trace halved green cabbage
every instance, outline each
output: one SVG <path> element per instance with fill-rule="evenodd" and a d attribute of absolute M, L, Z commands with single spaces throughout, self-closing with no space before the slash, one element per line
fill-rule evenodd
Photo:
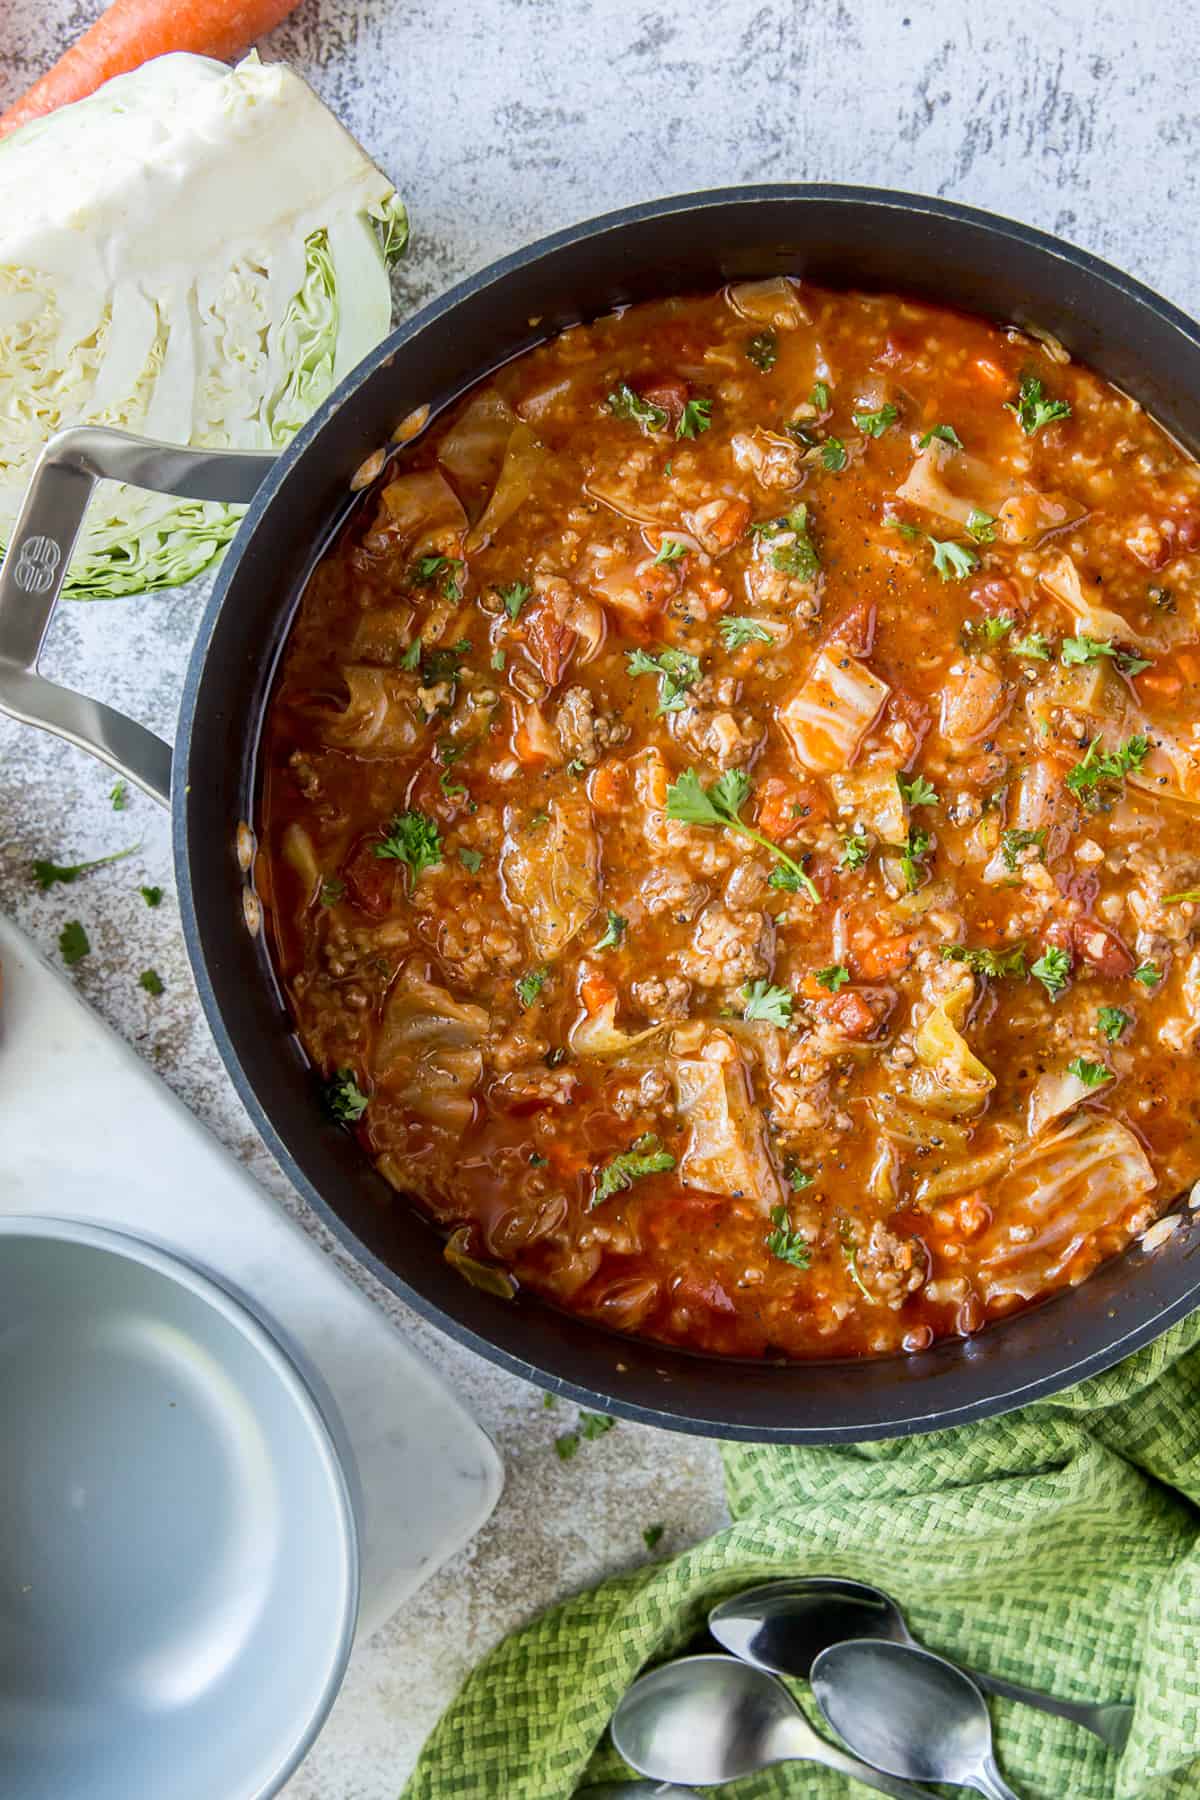
<path fill-rule="evenodd" d="M 0 545 L 11 528 L 33 463 L 50 435 L 73 424 L 106 424 L 178 444 L 250 450 L 282 446 L 348 371 L 387 333 L 391 310 L 388 268 L 407 240 L 407 218 L 393 186 L 299 77 L 282 64 L 262 65 L 253 54 L 235 68 L 206 58 L 176 53 L 106 83 L 93 96 L 27 125 L 0 144 Z M 187 501 L 105 482 L 94 495 L 67 578 L 67 591 L 80 598 L 112 597 L 184 582 L 205 568 L 234 533 L 244 508 Z"/>

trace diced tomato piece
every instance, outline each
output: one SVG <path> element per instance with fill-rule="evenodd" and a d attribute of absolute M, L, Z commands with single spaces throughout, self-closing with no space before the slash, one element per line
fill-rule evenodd
<path fill-rule="evenodd" d="M 829 803 L 821 789 L 814 783 L 791 782 L 776 776 L 770 776 L 763 782 L 759 791 L 756 823 L 759 830 L 776 841 L 786 838 L 806 822 L 817 822 L 829 818 Z"/>
<path fill-rule="evenodd" d="M 879 979 L 898 973 L 906 967 L 910 959 L 915 938 L 911 936 L 900 936 L 889 938 L 879 938 L 855 948 L 854 957 L 858 972 L 865 979 Z"/>
<path fill-rule="evenodd" d="M 681 572 L 678 565 L 651 563 L 636 575 L 636 585 L 642 595 L 656 606 L 661 607 L 677 592 L 681 584 Z"/>
<path fill-rule="evenodd" d="M 1175 697 L 1182 691 L 1183 679 L 1180 673 L 1167 669 L 1152 668 L 1139 672 L 1134 678 L 1135 688 L 1140 696 L 1162 699 L 1170 699 Z"/>
<path fill-rule="evenodd" d="M 820 1003 L 819 1010 L 823 1016 L 832 1022 L 843 1035 L 857 1039 L 869 1038 L 877 1028 L 878 1022 L 874 1012 L 864 997 L 852 991 L 847 991 L 828 998 Z"/>
<path fill-rule="evenodd" d="M 842 645 L 855 657 L 865 658 L 871 655 L 874 645 L 876 626 L 876 608 L 873 602 L 858 600 L 832 624 L 825 635 L 824 642 L 835 642 Z"/>
<path fill-rule="evenodd" d="M 635 389 L 643 400 L 666 411 L 672 428 L 678 423 L 689 398 L 689 388 L 687 382 L 677 378 L 663 378 L 644 383 L 634 383 Z"/>
<path fill-rule="evenodd" d="M 1200 511 L 1190 510 L 1177 517 L 1176 544 L 1181 551 L 1188 553 L 1200 550 Z"/>
<path fill-rule="evenodd" d="M 996 390 L 1006 388 L 1011 385 L 1011 379 L 1006 370 L 986 357 L 978 357 L 973 362 L 972 369 L 981 384 Z"/>
<path fill-rule="evenodd" d="M 1018 615 L 1024 612 L 1023 597 L 1015 582 L 1007 577 L 999 575 L 986 575 L 975 580 L 968 592 L 968 598 L 988 615 Z"/>
<path fill-rule="evenodd" d="M 1071 926 L 1071 941 L 1076 954 L 1104 977 L 1114 979 L 1128 977 L 1136 965 L 1135 959 L 1118 935 L 1108 927 L 1093 919 L 1076 919 Z"/>
<path fill-rule="evenodd" d="M 552 603 L 541 599 L 528 607 L 522 620 L 524 639 L 543 679 L 551 689 L 558 685 L 578 643 L 578 635 L 572 627 L 563 623 Z"/>
<path fill-rule="evenodd" d="M 580 995 L 588 1015 L 594 1015 L 615 998 L 618 990 L 613 982 L 599 970 L 589 970 L 581 983 Z"/>
<path fill-rule="evenodd" d="M 593 771 L 588 784 L 588 796 L 594 809 L 603 814 L 615 814 L 621 811 L 625 803 L 627 787 L 627 767 L 621 760 L 609 759 L 600 763 Z"/>
<path fill-rule="evenodd" d="M 371 833 L 359 840 L 351 854 L 342 866 L 341 875 L 350 903 L 373 917 L 380 917 L 389 912 L 392 906 L 399 864 L 393 859 L 376 856 L 376 850 L 381 841 L 379 833 Z"/>

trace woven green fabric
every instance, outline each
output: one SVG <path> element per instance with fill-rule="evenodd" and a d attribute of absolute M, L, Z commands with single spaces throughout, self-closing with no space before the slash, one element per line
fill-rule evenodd
<path fill-rule="evenodd" d="M 1055 1398 L 998 1419 L 926 1437 L 823 1450 L 731 1445 L 723 1451 L 733 1525 L 703 1544 L 565 1601 L 502 1643 L 476 1671 L 433 1733 L 405 1792 L 405 1800 L 561 1800 L 627 1772 L 604 1739 L 613 1706 L 643 1666 L 684 1650 L 715 1602 L 756 1581 L 806 1572 L 844 1574 L 874 1581 L 894 1594 L 925 1643 L 974 1666 L 1076 1699 L 1136 1699 L 1135 1727 L 1120 1758 L 1079 1728 L 1014 1703 L 992 1702 L 999 1761 L 1019 1793 L 1041 1800 L 1199 1800 L 1200 1784 L 1200 1313 L 1113 1370 Z M 790 1765 L 720 1790 L 738 1800 L 822 1800 L 870 1791 L 811 1765 Z M 796 1691 L 815 1719 L 806 1687 Z"/>

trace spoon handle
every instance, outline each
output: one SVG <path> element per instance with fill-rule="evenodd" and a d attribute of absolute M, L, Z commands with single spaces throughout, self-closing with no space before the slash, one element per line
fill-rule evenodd
<path fill-rule="evenodd" d="M 893 1796 L 898 1800 L 938 1800 L 931 1790 L 888 1775 L 826 1741 L 804 1721 L 804 1733 L 791 1750 L 791 1757 L 821 1764 L 863 1784 Z"/>
<path fill-rule="evenodd" d="M 1000 1773 L 993 1757 L 990 1753 L 980 1765 L 969 1785 L 992 1800 L 1022 1800 L 1007 1784 Z"/>
<path fill-rule="evenodd" d="M 1116 1752 L 1123 1749 L 1129 1734 L 1134 1714 L 1134 1707 L 1127 1703 L 1097 1704 L 1065 1701 L 1038 1690 L 968 1669 L 977 1685 L 989 1693 L 1025 1704 L 1046 1713 L 1066 1719 L 1090 1731 Z"/>

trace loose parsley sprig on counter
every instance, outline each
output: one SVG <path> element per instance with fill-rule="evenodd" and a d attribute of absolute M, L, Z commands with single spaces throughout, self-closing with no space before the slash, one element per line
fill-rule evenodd
<path fill-rule="evenodd" d="M 56 884 L 69 885 L 88 872 L 119 862 L 133 855 L 141 846 L 135 845 L 124 850 L 94 860 L 72 865 L 59 865 L 49 860 L 37 859 L 30 865 L 33 879 L 42 891 L 48 891 Z"/>
<path fill-rule="evenodd" d="M 756 842 L 776 859 L 778 865 L 769 879 L 769 885 L 789 891 L 802 891 L 816 904 L 821 897 L 815 884 L 800 865 L 777 844 L 741 819 L 740 812 L 751 792 L 751 781 L 741 770 L 729 770 L 705 790 L 694 769 L 689 769 L 667 788 L 667 819 L 687 824 L 726 828 Z"/>

